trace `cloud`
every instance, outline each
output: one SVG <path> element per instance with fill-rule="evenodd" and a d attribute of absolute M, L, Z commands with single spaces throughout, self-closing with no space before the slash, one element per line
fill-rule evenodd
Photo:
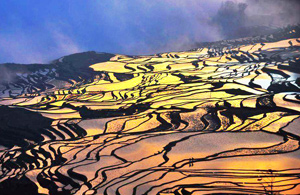
<path fill-rule="evenodd" d="M 207 1 L 189 0 L 184 1 L 174 0 L 159 1 L 157 0 L 150 1 L 142 0 L 133 0 L 129 2 L 118 0 L 116 1 L 98 1 L 97 6 L 93 6 L 91 10 L 98 13 L 101 17 L 101 25 L 109 28 L 107 30 L 112 32 L 109 36 L 109 40 L 114 40 L 112 43 L 119 49 L 116 53 L 132 54 L 151 54 L 165 51 L 189 49 L 197 42 L 206 41 L 214 41 L 222 38 L 216 26 L 210 23 L 210 18 L 213 13 L 217 11 L 220 1 L 211 1 L 208 4 Z M 112 28 L 110 24 L 115 24 L 118 28 Z M 107 25 L 103 25 L 103 23 L 108 23 Z M 112 52 L 116 52 L 113 48 Z"/>
<path fill-rule="evenodd" d="M 92 50 L 103 52 L 117 53 L 138 55 L 139 54 L 151 54 L 164 51 L 188 49 L 195 42 L 221 40 L 221 36 L 209 22 L 212 13 L 216 11 L 220 2 L 214 0 L 207 3 L 207 1 L 189 0 L 184 1 L 178 0 L 154 1 L 140 0 L 125 1 L 121 0 L 82 1 L 78 0 L 70 1 L 53 1 L 46 3 L 36 3 L 32 7 L 34 0 L 29 0 L 25 2 L 12 4 L 11 9 L 17 12 L 5 12 L 5 21 L 1 30 L 0 28 L 0 36 L 4 38 L 8 43 L 0 42 L 0 63 L 10 61 L 28 63 L 46 62 L 67 54 L 79 52 L 86 50 Z M 6 33 L 11 36 L 6 37 L 2 35 Z"/>
<path fill-rule="evenodd" d="M 246 13 L 248 16 L 250 21 L 248 21 L 250 26 L 251 25 L 255 25 L 256 24 L 269 26 L 282 27 L 286 26 L 289 24 L 296 24 L 300 22 L 300 1 L 298 0 L 244 0 L 245 4 L 246 2 L 248 6 Z"/>
<path fill-rule="evenodd" d="M 15 0 L 0 2 L 0 63 L 7 62 L 33 63 L 50 61 L 69 54 L 89 50 L 104 52 L 135 55 L 144 54 L 152 54 L 162 52 L 184 50 L 193 48 L 196 42 L 217 41 L 228 37 L 228 33 L 233 29 L 229 22 L 225 23 L 220 20 L 229 20 L 228 14 L 222 15 L 216 23 L 211 21 L 216 17 L 222 4 L 221 0 L 150 0 L 132 0 L 128 1 L 120 0 L 95 0 L 91 1 L 79 0 L 55 0 L 46 2 L 33 0 L 21 1 Z M 247 25 L 272 25 L 282 26 L 297 19 L 299 7 L 296 1 L 271 0 L 236 0 L 233 2 L 244 3 L 248 5 L 244 13 L 247 17 L 242 21 L 236 27 Z"/>
<path fill-rule="evenodd" d="M 48 31 L 49 35 L 45 39 L 28 34 L 19 31 L 15 33 L 7 34 L 2 34 L 0 37 L 0 57 L 3 56 L 2 63 L 10 62 L 17 63 L 22 63 L 26 64 L 31 63 L 48 63 L 52 60 L 64 55 L 67 55 L 84 51 L 73 39 L 52 26 Z"/>
<path fill-rule="evenodd" d="M 3 56 L 4 59 L 8 59 L 5 61 L 1 61 L 4 62 L 25 63 L 33 63 L 31 62 L 39 63 L 43 63 L 45 58 L 44 54 L 38 51 L 34 48 L 34 42 L 31 38 L 27 38 L 25 34 L 20 33 L 16 33 L 18 34 L 2 35 L 0 37 L 0 52 L 1 52 L 0 56 Z"/>
<path fill-rule="evenodd" d="M 268 34 L 274 29 L 279 27 L 284 27 L 291 24 L 296 24 L 300 22 L 300 2 L 293 0 L 285 1 L 287 0 L 246 0 L 232 1 L 228 0 L 223 2 L 219 9 L 217 13 L 213 18 L 213 22 L 219 25 L 225 38 L 235 38 L 254 35 L 251 33 L 264 33 Z"/>
<path fill-rule="evenodd" d="M 85 51 L 84 49 L 80 48 L 78 44 L 69 36 L 65 34 L 59 30 L 54 28 L 51 28 L 50 30 L 51 36 L 55 45 L 56 52 L 61 54 L 64 55 L 70 54 L 77 53 Z"/>

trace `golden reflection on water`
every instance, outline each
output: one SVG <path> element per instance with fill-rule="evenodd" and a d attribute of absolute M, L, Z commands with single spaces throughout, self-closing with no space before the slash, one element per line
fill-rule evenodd
<path fill-rule="evenodd" d="M 39 183 L 39 179 L 54 183 L 61 192 L 67 185 L 60 181 L 58 172 L 65 177 L 75 181 L 79 185 L 69 186 L 80 194 L 84 192 L 101 194 L 106 193 L 113 194 L 117 191 L 121 194 L 144 194 L 182 194 L 187 193 L 200 194 L 216 192 L 239 193 L 278 193 L 299 194 L 299 135 L 281 130 L 299 119 L 299 101 L 294 93 L 279 93 L 274 95 L 267 89 L 275 80 L 265 69 L 279 70 L 276 64 L 259 62 L 240 63 L 230 53 L 215 57 L 208 55 L 208 47 L 196 51 L 163 53 L 159 56 L 150 56 L 132 57 L 117 55 L 106 62 L 94 64 L 89 67 L 96 71 L 105 72 L 106 79 L 78 85 L 76 89 L 60 89 L 50 94 L 29 98 L 2 99 L 0 104 L 25 108 L 55 120 L 49 130 L 56 140 L 45 134 L 45 140 L 34 148 L 28 148 L 25 154 L 35 157 L 36 152 L 41 159 L 51 161 L 49 156 L 45 157 L 44 151 L 49 151 L 53 160 L 59 156 L 66 160 L 59 165 L 49 163 L 43 167 L 43 161 L 25 174 L 38 186 L 40 193 L 49 193 L 47 187 Z M 267 43 L 262 47 L 255 45 L 249 45 L 234 49 L 239 57 L 245 52 L 257 52 L 259 48 L 266 50 L 282 47 L 289 47 L 289 39 L 274 43 Z M 296 39 L 291 39 L 293 45 L 300 46 Z M 22 158 L 18 151 L 12 158 Z M 293 73 L 293 78 L 299 77 L 299 74 Z M 15 176 L 13 172 L 4 177 Z M 85 132 L 78 137 L 78 131 Z M 286 98 L 293 100 L 288 102 Z"/>

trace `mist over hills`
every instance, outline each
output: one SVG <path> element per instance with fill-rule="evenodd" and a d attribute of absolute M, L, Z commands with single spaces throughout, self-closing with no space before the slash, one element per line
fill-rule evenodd
<path fill-rule="evenodd" d="M 95 77 L 97 75 L 89 66 L 96 63 L 107 61 L 116 54 L 100 53 L 94 51 L 90 51 L 86 52 L 68 55 L 52 61 L 48 64 L 16 64 L 10 63 L 0 64 L 0 97 L 6 97 L 20 95 L 24 93 L 40 93 L 45 91 L 54 90 L 56 86 L 67 85 L 67 84 L 71 85 L 77 82 L 91 82 Z M 264 42 L 274 42 L 282 39 L 283 38 L 296 38 L 300 36 L 300 25 L 290 26 L 274 30 L 272 34 L 265 34 L 257 36 L 240 38 L 241 39 L 224 40 L 215 42 L 199 43 L 195 43 L 195 48 L 207 47 L 218 50 L 222 50 L 223 47 L 233 48 L 242 45 L 259 43 Z M 294 30 L 292 34 L 290 30 Z"/>
<path fill-rule="evenodd" d="M 300 14 L 298 10 L 300 9 L 300 5 L 299 1 L 295 0 L 288 1 L 278 0 L 248 0 L 244 1 L 226 1 L 222 3 L 215 16 L 213 16 L 212 22 L 219 26 L 224 39 L 233 39 L 245 37 L 250 36 L 256 36 L 268 34 L 275 32 L 277 28 L 281 28 L 290 25 L 294 25 L 299 23 Z"/>
<path fill-rule="evenodd" d="M 95 76 L 89 66 L 89 65 L 109 60 L 115 54 L 99 53 L 92 51 L 89 52 L 85 52 L 62 57 L 47 64 L 14 64 L 12 63 L 0 64 L 0 81 L 2 96 L 5 94 L 5 96 L 21 94 L 25 92 L 36 92 L 38 93 L 54 87 L 54 80 L 59 80 L 63 82 L 68 82 L 72 84 L 72 80 L 78 81 L 83 80 L 90 81 Z M 283 37 L 294 38 L 299 36 L 299 25 L 297 26 L 290 26 L 282 29 L 278 29 L 271 34 L 266 35 L 266 34 L 254 37 L 250 37 L 242 39 L 229 40 L 207 43 L 195 43 L 195 47 L 199 47 L 208 46 L 213 48 L 222 47 L 235 47 L 244 44 L 264 42 L 270 42 L 279 40 Z M 291 29 L 296 29 L 295 33 L 289 33 Z"/>
<path fill-rule="evenodd" d="M 62 1 L 54 0 L 45 5 L 42 1 L 38 3 L 34 0 L 22 1 L 13 0 L 0 2 L 0 16 L 1 20 L 0 27 L 0 63 L 46 63 L 61 56 L 88 51 L 98 51 L 110 53 L 117 53 L 127 55 L 141 55 L 172 51 L 186 50 L 197 47 L 194 43 L 205 42 L 210 42 L 269 33 L 275 29 L 299 23 L 299 1 L 289 0 L 280 0 L 262 1 L 252 0 L 224 1 L 217 0 L 205 1 L 201 0 L 171 1 L 164 1 L 154 0 L 150 2 L 137 0 L 126 2 L 120 0 L 108 1 L 87 1 L 76 0 L 76 4 L 72 1 Z M 239 10 L 239 5 L 246 5 L 246 8 Z"/>

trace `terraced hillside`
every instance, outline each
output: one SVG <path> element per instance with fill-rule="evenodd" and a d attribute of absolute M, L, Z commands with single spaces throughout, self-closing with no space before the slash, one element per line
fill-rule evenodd
<path fill-rule="evenodd" d="M 186 195 L 223 193 L 224 194 L 298 194 L 300 190 L 300 152 L 299 148 L 300 116 L 300 54 L 299 25 L 273 35 L 212 43 L 191 51 L 163 53 L 150 56 L 133 56 L 102 54 L 91 52 L 64 57 L 47 65 L 34 65 L 33 69 L 19 65 L 14 66 L 23 67 L 22 71 L 10 71 L 9 76 L 2 81 L 3 89 L 0 110 L 0 191 L 5 194 L 115 194 L 128 195 L 135 194 Z"/>

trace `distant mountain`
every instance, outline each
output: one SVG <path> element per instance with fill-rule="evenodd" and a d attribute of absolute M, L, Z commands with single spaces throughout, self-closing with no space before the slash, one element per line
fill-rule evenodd
<path fill-rule="evenodd" d="M 77 82 L 86 82 L 91 80 L 95 77 L 93 70 L 89 66 L 96 63 L 107 61 L 114 56 L 113 54 L 103 53 L 97 53 L 93 51 L 88 51 L 90 52 L 86 52 L 69 55 L 55 60 L 48 64 L 18 64 L 10 63 L 0 64 L 0 97 L 4 97 L 15 96 L 23 94 L 31 93 L 38 93 L 55 90 L 56 88 L 60 88 L 63 86 L 68 86 L 73 85 Z"/>
<path fill-rule="evenodd" d="M 75 87 L 79 82 L 80 84 L 93 81 L 97 74 L 99 77 L 99 72 L 96 72 L 88 66 L 96 63 L 108 61 L 108 60 L 116 55 L 108 53 L 98 53 L 94 51 L 87 51 L 89 52 L 78 53 L 62 57 L 53 61 L 48 64 L 18 64 L 10 63 L 0 64 L 0 97 L 12 97 L 29 94 L 37 94 L 54 91 L 66 87 Z M 197 48 L 192 50 L 197 50 L 198 48 L 205 47 L 211 48 L 215 51 L 221 50 L 224 47 L 232 48 L 241 45 L 265 42 L 275 42 L 283 39 L 296 38 L 300 37 L 300 25 L 290 26 L 284 28 L 276 29 L 276 30 L 260 26 L 256 27 L 249 27 L 239 30 L 249 35 L 255 35 L 242 38 L 229 40 L 225 40 L 214 42 L 209 42 L 197 43 L 195 44 Z"/>
<path fill-rule="evenodd" d="M 237 31 L 233 31 L 232 33 L 235 37 L 239 37 L 239 38 L 224 40 L 213 42 L 206 42 L 196 43 L 196 48 L 203 47 L 229 47 L 250 44 L 265 42 L 274 42 L 279 41 L 283 39 L 298 38 L 300 37 L 300 25 L 290 25 L 286 27 L 274 29 L 269 27 L 263 26 L 259 26 L 243 27 L 238 29 Z"/>

